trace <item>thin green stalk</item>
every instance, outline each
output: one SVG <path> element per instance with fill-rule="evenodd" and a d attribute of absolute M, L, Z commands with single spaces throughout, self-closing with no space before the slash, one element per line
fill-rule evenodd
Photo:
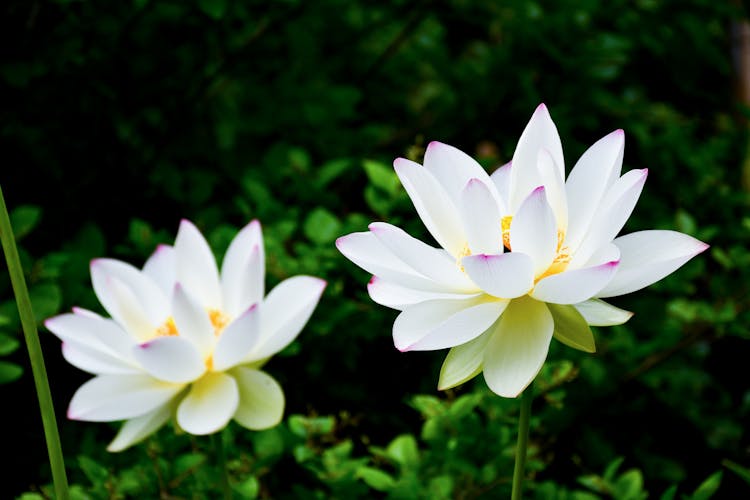
<path fill-rule="evenodd" d="M 511 500 L 520 500 L 522 497 L 522 493 L 527 452 L 531 406 L 533 398 L 531 387 L 529 387 L 522 393 L 519 419 L 518 436 L 517 440 L 515 464 L 513 476 Z"/>
<path fill-rule="evenodd" d="M 41 413 L 56 497 L 59 500 L 65 500 L 69 499 L 68 486 L 60 440 L 47 375 L 35 320 L 8 213 L 1 188 L 0 191 L 0 238 L 5 256 L 15 296 L 30 360 L 34 380 Z"/>
<path fill-rule="evenodd" d="M 224 500 L 232 500 L 233 496 L 229 481 L 229 472 L 227 466 L 226 454 L 222 437 L 223 432 L 219 432 L 212 435 L 213 439 L 217 462 L 221 479 L 221 484 Z"/>

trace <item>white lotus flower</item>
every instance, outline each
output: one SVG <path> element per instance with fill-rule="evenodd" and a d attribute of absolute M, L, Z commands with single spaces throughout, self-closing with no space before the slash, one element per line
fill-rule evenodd
<path fill-rule="evenodd" d="M 184 220 L 180 226 L 174 246 L 160 246 L 141 270 L 119 260 L 99 259 L 91 263 L 92 282 L 96 295 L 112 319 L 81 309 L 48 319 L 45 323 L 48 329 L 63 341 L 63 356 L 73 365 L 97 376 L 78 388 L 69 406 L 68 418 L 87 421 L 126 421 L 108 449 L 120 451 L 152 434 L 174 416 L 178 425 L 193 435 L 209 434 L 224 428 L 232 418 L 246 428 L 257 430 L 274 426 L 282 419 L 285 397 L 280 385 L 259 367 L 294 340 L 309 319 L 325 287 L 324 280 L 309 276 L 296 276 L 283 281 L 264 297 L 264 249 L 260 224 L 255 220 L 241 230 L 231 243 L 225 255 L 220 273 L 206 240 L 191 222 Z"/>
<path fill-rule="evenodd" d="M 501 396 L 516 397 L 531 383 L 542 366 L 553 336 L 574 348 L 594 352 L 594 340 L 589 325 L 604 326 L 625 323 L 632 314 L 600 300 L 642 289 L 671 273 L 709 246 L 687 235 L 665 230 L 643 231 L 617 237 L 634 208 L 646 178 L 647 170 L 633 170 L 621 175 L 625 135 L 620 129 L 599 140 L 582 155 L 565 181 L 563 153 L 557 130 L 544 104 L 539 106 L 520 137 L 512 161 L 489 176 L 477 162 L 456 148 L 432 141 L 425 152 L 424 166 L 400 157 L 394 161 L 395 170 L 427 229 L 441 248 L 430 246 L 387 223 L 377 222 L 369 225 L 369 232 L 352 233 L 337 240 L 337 247 L 347 258 L 374 275 L 367 288 L 373 301 L 401 311 L 392 327 L 395 346 L 401 351 L 451 348 L 443 365 L 438 388 L 451 388 L 483 372 L 490 389 Z"/>

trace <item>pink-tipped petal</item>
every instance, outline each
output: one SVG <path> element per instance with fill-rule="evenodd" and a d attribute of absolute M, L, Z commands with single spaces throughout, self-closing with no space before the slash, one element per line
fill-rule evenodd
<path fill-rule="evenodd" d="M 232 317 L 239 315 L 253 304 L 260 302 L 265 294 L 264 282 L 265 274 L 265 256 L 261 226 L 257 220 L 253 220 L 243 228 L 231 242 L 224 256 L 221 269 L 221 285 L 225 311 Z"/>
<path fill-rule="evenodd" d="M 463 230 L 454 202 L 444 188 L 426 168 L 414 162 L 400 158 L 394 161 L 394 169 L 411 200 L 420 218 L 429 232 L 435 239 L 439 245 L 455 256 L 461 252 L 466 239 Z"/>
<path fill-rule="evenodd" d="M 689 261 L 693 257 L 707 249 L 708 245 L 688 235 L 674 231 L 662 230 L 649 230 L 632 233 L 615 239 L 613 243 L 621 250 L 620 266 L 611 282 L 598 293 L 597 297 L 606 298 L 625 294 L 642 289 L 667 276 Z"/>
<path fill-rule="evenodd" d="M 219 371 L 224 371 L 234 366 L 242 361 L 251 351 L 260 340 L 260 320 L 259 307 L 257 304 L 252 306 L 244 313 L 231 322 L 219 336 L 213 356 L 214 370 Z"/>
<path fill-rule="evenodd" d="M 533 263 L 533 272 L 536 277 L 549 268 L 555 257 L 558 244 L 558 230 L 554 213 L 547 200 L 546 191 L 542 186 L 532 192 L 520 206 L 511 223 L 510 230 L 510 243 L 513 251 L 528 255 Z"/>
<path fill-rule="evenodd" d="M 182 284 L 206 309 L 222 309 L 221 290 L 219 279 L 219 274 L 215 258 L 207 242 L 196 226 L 188 220 L 181 220 L 174 246 L 176 269 L 176 281 Z"/>
<path fill-rule="evenodd" d="M 173 336 L 169 337 L 160 337 L 133 348 L 134 357 L 138 361 L 145 371 L 158 380 L 173 383 L 189 383 L 199 378 L 206 370 L 204 359 L 192 343 L 180 337 Z"/>
<path fill-rule="evenodd" d="M 214 348 L 215 340 L 214 327 L 210 319 L 208 312 L 192 294 L 178 283 L 174 288 L 172 306 L 174 323 L 178 333 L 184 339 L 192 343 L 203 357 L 208 356 Z"/>
<path fill-rule="evenodd" d="M 472 178 L 466 185 L 460 194 L 459 207 L 470 251 L 474 254 L 481 253 L 502 253 L 503 248 L 502 237 L 502 228 L 499 222 L 502 218 L 500 207 L 488 188 L 480 179 Z"/>
<path fill-rule="evenodd" d="M 575 304 L 589 299 L 597 295 L 612 279 L 618 267 L 618 261 L 612 261 L 596 266 L 572 270 L 549 276 L 539 281 L 530 295 L 537 300 L 557 304 Z"/>
<path fill-rule="evenodd" d="M 474 178 L 479 180 L 492 190 L 492 196 L 497 198 L 497 193 L 494 185 L 490 180 L 489 176 L 482 166 L 473 158 L 457 148 L 437 141 L 431 141 L 426 149 L 424 157 L 424 168 L 430 172 L 445 190 L 453 202 L 458 206 L 460 199 L 460 192 L 470 179 Z"/>
<path fill-rule="evenodd" d="M 534 276 L 532 258 L 522 253 L 512 252 L 499 255 L 488 255 L 482 254 L 465 257 L 462 262 L 467 274 L 478 286 L 487 293 L 498 298 L 511 299 L 524 295 L 532 289 Z"/>
<path fill-rule="evenodd" d="M 486 296 L 472 299 L 450 300 L 443 299 L 423 302 L 406 308 L 396 319 L 393 326 L 394 346 L 401 351 L 418 350 L 436 350 L 460 345 L 473 339 L 480 335 L 500 316 L 507 305 L 508 301 L 498 300 L 488 300 Z"/>
<path fill-rule="evenodd" d="M 442 299 L 458 299 L 476 296 L 477 294 L 461 294 L 445 292 L 445 293 L 416 289 L 408 287 L 380 278 L 374 276 L 368 284 L 367 288 L 371 299 L 378 304 L 398 310 L 402 310 L 411 305 L 429 300 Z"/>

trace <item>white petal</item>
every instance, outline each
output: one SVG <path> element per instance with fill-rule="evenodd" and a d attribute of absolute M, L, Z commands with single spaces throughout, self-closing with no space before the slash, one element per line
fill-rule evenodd
<path fill-rule="evenodd" d="M 534 276 L 533 269 L 533 262 L 529 256 L 517 251 L 498 255 L 490 255 L 482 254 L 465 257 L 462 261 L 464 267 L 468 275 L 482 290 L 495 297 L 508 299 L 518 297 L 526 294 L 532 289 Z"/>
<path fill-rule="evenodd" d="M 496 328 L 485 349 L 483 369 L 485 380 L 492 391 L 503 397 L 516 397 L 533 381 L 545 361 L 553 333 L 554 323 L 546 305 L 526 296 L 512 301 L 500 319 Z"/>
<path fill-rule="evenodd" d="M 212 324 L 208 313 L 195 297 L 194 297 L 178 283 L 175 286 L 172 305 L 174 322 L 180 337 L 191 342 L 202 356 L 205 357 L 209 355 L 215 344 L 214 326 Z"/>
<path fill-rule="evenodd" d="M 75 420 L 90 421 L 113 421 L 129 419 L 143 415 L 164 404 L 183 388 L 183 384 L 174 384 L 159 381 L 148 375 L 100 375 L 83 384 L 76 392 L 71 400 L 68 412 L 68 418 Z"/>
<path fill-rule="evenodd" d="M 237 410 L 239 402 L 239 393 L 237 383 L 233 377 L 225 373 L 217 372 L 210 372 L 193 384 L 189 392 L 178 406 L 177 413 L 177 421 L 181 428 L 194 435 L 204 435 L 213 433 L 224 428 Z"/>
<path fill-rule="evenodd" d="M 500 167 L 492 173 L 490 177 L 496 187 L 500 201 L 499 206 L 501 210 L 501 215 L 505 216 L 509 214 L 509 209 L 508 205 L 510 197 L 510 171 L 512 167 L 512 162 L 508 162 L 508 163 Z"/>
<path fill-rule="evenodd" d="M 182 284 L 207 309 L 222 309 L 221 293 L 218 270 L 214 256 L 207 242 L 196 226 L 189 221 L 182 219 L 174 245 L 176 269 L 176 281 Z"/>
<path fill-rule="evenodd" d="M 175 256 L 173 247 L 163 244 L 158 246 L 156 250 L 149 258 L 146 262 L 143 268 L 143 274 L 147 276 L 157 284 L 167 299 L 170 300 L 175 281 Z"/>
<path fill-rule="evenodd" d="M 281 421 L 284 412 L 285 400 L 281 386 L 269 375 L 262 371 L 244 367 L 238 367 L 231 371 L 238 385 L 240 397 L 239 405 L 233 418 L 243 426 L 252 430 L 261 430 L 273 427 Z"/>
<path fill-rule="evenodd" d="M 114 278 L 132 293 L 141 309 L 152 324 L 158 324 L 169 315 L 169 303 L 165 294 L 154 281 L 141 271 L 129 264 L 113 259 L 102 258 L 91 261 L 91 270 L 92 282 L 95 292 L 105 308 L 109 311 L 110 294 L 106 290 L 106 283 L 109 278 Z"/>
<path fill-rule="evenodd" d="M 141 373 L 140 368 L 126 361 L 107 352 L 93 348 L 89 345 L 70 341 L 67 341 L 62 344 L 62 351 L 64 359 L 74 366 L 82 370 L 92 374 L 126 374 Z"/>
<path fill-rule="evenodd" d="M 439 378 L 438 386 L 438 390 L 446 390 L 457 386 L 469 380 L 479 374 L 482 370 L 485 348 L 490 338 L 494 332 L 494 328 L 491 327 L 478 337 L 466 343 L 451 348 L 442 365 Z"/>
<path fill-rule="evenodd" d="M 221 282 L 224 310 L 233 318 L 240 314 L 252 305 L 261 301 L 265 293 L 264 285 L 265 271 L 265 257 L 261 227 L 258 221 L 254 220 L 243 228 L 231 242 L 223 259 L 221 270 Z"/>
<path fill-rule="evenodd" d="M 401 158 L 394 160 L 394 168 L 397 175 L 412 201 L 417 212 L 427 229 L 439 245 L 456 257 L 462 250 L 466 240 L 460 220 L 454 202 L 444 188 L 426 168 L 414 162 Z"/>
<path fill-rule="evenodd" d="M 629 171 L 619 179 L 615 183 L 607 192 L 597 212 L 585 237 L 577 249 L 570 248 L 573 254 L 570 264 L 571 267 L 579 267 L 584 263 L 602 246 L 611 242 L 623 227 L 633 210 L 642 191 L 647 175 L 647 169 Z"/>
<path fill-rule="evenodd" d="M 541 104 L 537 108 L 518 141 L 512 160 L 513 167 L 510 171 L 510 195 L 509 206 L 511 214 L 515 213 L 519 206 L 534 189 L 543 184 L 537 166 L 539 150 L 544 149 L 548 151 L 559 171 L 559 176 L 564 177 L 564 161 L 560 139 L 556 128 L 545 105 Z"/>
<path fill-rule="evenodd" d="M 427 301 L 409 307 L 400 313 L 393 325 L 394 346 L 401 351 L 418 350 L 434 350 L 452 347 L 465 343 L 481 335 L 502 313 L 509 301 L 499 300 L 488 300 L 487 295 L 472 299 L 450 300 L 445 299 Z"/>
<path fill-rule="evenodd" d="M 90 349 L 118 359 L 122 362 L 133 366 L 131 347 L 137 343 L 121 326 L 114 321 L 76 308 L 75 314 L 64 314 L 45 320 L 45 326 L 59 338 L 65 342 L 72 342 L 78 344 L 84 344 Z"/>
<path fill-rule="evenodd" d="M 372 300 L 377 303 L 394 309 L 401 310 L 411 305 L 429 300 L 440 299 L 458 299 L 476 296 L 479 294 L 471 294 L 445 293 L 428 291 L 406 287 L 375 276 L 373 276 L 367 286 L 368 292 Z"/>
<path fill-rule="evenodd" d="M 459 203 L 461 191 L 470 179 L 477 179 L 490 189 L 494 198 L 498 197 L 494 185 L 491 181 L 489 176 L 482 166 L 470 156 L 455 147 L 436 141 L 431 141 L 426 149 L 424 157 L 424 167 L 433 175 L 446 191 L 455 204 Z"/>
<path fill-rule="evenodd" d="M 544 149 L 539 151 L 538 166 L 541 181 L 545 188 L 546 197 L 555 217 L 557 229 L 564 234 L 566 232 L 568 221 L 568 213 L 564 179 L 561 175 L 550 154 L 547 150 Z"/>
<path fill-rule="evenodd" d="M 406 264 L 396 256 L 371 232 L 357 232 L 336 239 L 336 246 L 343 255 L 360 267 L 371 274 L 408 287 L 426 290 L 440 291 L 445 288 L 422 275 Z"/>
<path fill-rule="evenodd" d="M 584 318 L 589 325 L 596 326 L 610 326 L 622 324 L 626 322 L 633 316 L 632 312 L 621 309 L 598 299 L 592 299 L 573 305 Z"/>
<path fill-rule="evenodd" d="M 139 341 L 144 341 L 153 337 L 158 325 L 167 319 L 167 315 L 158 322 L 153 322 L 141 301 L 135 294 L 133 290 L 114 276 L 101 274 L 95 271 L 92 264 L 92 279 L 96 295 L 114 320 L 122 326 L 132 336 Z"/>
<path fill-rule="evenodd" d="M 204 359 L 193 343 L 183 338 L 175 336 L 157 338 L 133 348 L 135 358 L 148 373 L 158 380 L 175 383 L 186 383 L 194 381 L 202 375 L 206 370 Z"/>
<path fill-rule="evenodd" d="M 624 152 L 624 134 L 622 130 L 617 130 L 604 137 L 591 146 L 580 158 L 568 176 L 566 186 L 569 221 L 566 242 L 573 249 L 577 248 L 586 233 L 606 191 L 619 178 Z"/>
<path fill-rule="evenodd" d="M 251 351 L 260 339 L 260 317 L 258 304 L 254 304 L 244 313 L 238 317 L 227 326 L 221 334 L 217 342 L 213 357 L 213 366 L 215 371 L 224 371 L 241 362 Z"/>
<path fill-rule="evenodd" d="M 478 179 L 474 178 L 467 183 L 460 195 L 459 206 L 470 250 L 472 254 L 485 253 L 491 254 L 503 252 L 501 217 L 500 209 L 496 200 L 492 195 L 486 185 Z"/>
<path fill-rule="evenodd" d="M 382 244 L 401 260 L 419 273 L 437 283 L 453 291 L 470 293 L 478 291 L 474 285 L 459 268 L 454 258 L 444 250 L 432 247 L 409 235 L 398 227 L 385 223 L 379 222 L 370 224 L 369 228 Z"/>
<path fill-rule="evenodd" d="M 510 244 L 513 252 L 519 252 L 527 255 L 532 258 L 534 276 L 538 276 L 549 268 L 555 257 L 558 244 L 557 226 L 554 213 L 547 200 L 545 188 L 539 187 L 533 191 L 521 205 L 511 222 L 510 231 Z"/>
<path fill-rule="evenodd" d="M 107 447 L 107 451 L 112 452 L 118 452 L 140 442 L 158 430 L 168 421 L 171 416 L 173 409 L 171 404 L 165 404 L 144 415 L 128 420 L 123 424 L 115 438 Z"/>
<path fill-rule="evenodd" d="M 672 273 L 696 255 L 706 250 L 708 245 L 690 236 L 675 231 L 659 230 L 650 230 L 632 233 L 618 238 L 613 242 L 621 251 L 620 265 L 612 281 L 596 295 L 600 297 L 610 297 L 626 294 L 646 287 Z"/>
<path fill-rule="evenodd" d="M 560 304 L 575 304 L 590 299 L 599 293 L 610 281 L 616 272 L 618 265 L 618 261 L 612 261 L 596 266 L 567 271 L 549 276 L 539 281 L 530 295 L 539 301 Z"/>
<path fill-rule="evenodd" d="M 273 355 L 285 348 L 296 338 L 311 316 L 326 286 L 326 282 L 316 277 L 299 275 L 285 280 L 278 284 L 268 295 L 262 303 L 260 308 L 261 336 L 256 347 L 250 353 L 252 360 L 264 359 Z"/>

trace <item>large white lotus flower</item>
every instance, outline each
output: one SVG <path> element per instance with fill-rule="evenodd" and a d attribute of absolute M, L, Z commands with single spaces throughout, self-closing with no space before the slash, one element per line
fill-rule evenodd
<path fill-rule="evenodd" d="M 639 290 L 670 274 L 709 246 L 689 236 L 673 231 L 649 230 L 616 237 L 632 212 L 644 184 L 647 170 L 633 170 L 621 175 L 625 135 L 620 129 L 599 140 L 582 155 L 565 181 L 563 153 L 557 130 L 545 106 L 540 104 L 521 136 L 511 162 L 489 176 L 477 162 L 456 148 L 432 141 L 425 152 L 424 166 L 400 157 L 394 161 L 395 170 L 427 229 L 442 248 L 433 248 L 388 223 L 371 223 L 368 232 L 352 233 L 337 240 L 337 247 L 347 258 L 374 275 L 367 288 L 373 301 L 401 311 L 392 327 L 395 346 L 401 351 L 451 348 L 440 372 L 440 390 L 462 384 L 482 371 L 490 389 L 501 396 L 516 397 L 528 386 L 543 365 L 553 336 L 572 347 L 591 352 L 596 348 L 589 325 L 604 326 L 625 323 L 632 314 L 599 300 Z"/>
<path fill-rule="evenodd" d="M 68 418 L 86 421 L 126 421 L 107 450 L 119 451 L 143 439 L 161 427 L 174 415 L 179 427 L 192 434 L 209 434 L 224 428 L 232 418 L 246 428 L 257 430 L 274 426 L 281 420 L 284 407 L 284 395 L 278 383 L 259 367 L 293 341 L 310 317 L 325 287 L 324 280 L 309 276 L 296 276 L 283 281 L 264 297 L 265 258 L 260 224 L 255 220 L 241 230 L 231 243 L 224 257 L 221 272 L 205 239 L 191 222 L 182 221 L 174 246 L 160 246 L 141 270 L 119 260 L 97 259 L 90 264 L 94 292 L 112 319 L 81 309 L 46 320 L 46 327 L 63 341 L 63 356 L 74 366 L 96 375 L 77 390 L 69 406 Z"/>

